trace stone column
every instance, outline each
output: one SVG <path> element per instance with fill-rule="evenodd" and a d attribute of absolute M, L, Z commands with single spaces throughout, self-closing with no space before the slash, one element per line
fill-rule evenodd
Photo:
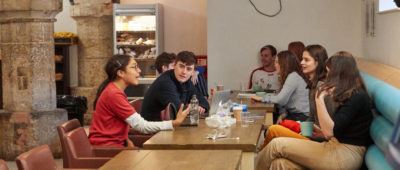
<path fill-rule="evenodd" d="M 104 70 L 104 67 L 109 57 L 113 56 L 113 21 L 112 14 L 113 16 L 112 0 L 75 0 L 74 5 L 71 6 L 70 11 L 71 15 L 77 22 L 77 33 L 79 38 L 78 49 L 78 64 L 79 68 L 78 72 L 79 78 L 78 87 L 72 90 L 73 94 L 87 97 L 88 101 L 88 110 L 85 115 L 85 124 L 90 124 L 93 116 L 93 104 L 97 91 L 98 87 L 106 77 Z"/>
<path fill-rule="evenodd" d="M 0 112 L 0 157 L 9 160 L 14 160 L 16 156 L 39 145 L 48 144 L 56 156 L 60 155 L 61 149 L 56 126 L 67 120 L 67 112 L 62 109 L 56 109 L 55 71 L 54 52 L 54 37 L 53 39 L 55 17 L 62 9 L 62 0 L 24 0 L 23 2 L 12 0 L 2 0 L 0 4 L 1 45 L 2 57 L 2 70 L 3 98 L 4 110 Z"/>

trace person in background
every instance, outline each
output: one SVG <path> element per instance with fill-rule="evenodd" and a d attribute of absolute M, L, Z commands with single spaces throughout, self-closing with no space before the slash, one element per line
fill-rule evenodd
<path fill-rule="evenodd" d="M 138 85 L 139 83 L 140 69 L 136 61 L 132 57 L 125 55 L 113 55 L 108 61 L 105 67 L 105 71 L 108 77 L 99 87 L 94 103 L 94 108 L 93 119 L 89 128 L 89 140 L 92 145 L 97 145 L 121 147 L 127 146 L 132 148 L 134 145 L 128 138 L 129 126 L 136 130 L 146 134 L 150 133 L 154 133 L 161 130 L 172 130 L 174 126 L 179 126 L 187 115 L 189 111 L 189 108 L 183 111 L 183 105 L 180 106 L 180 109 L 175 120 L 159 122 L 148 122 L 141 117 L 130 104 L 123 90 L 129 85 Z"/>
<path fill-rule="evenodd" d="M 208 102 L 205 97 L 196 90 L 196 88 L 190 80 L 191 75 L 192 76 L 196 62 L 194 53 L 187 51 L 181 51 L 177 56 L 175 63 L 175 68 L 167 71 L 160 75 L 151 85 L 147 91 L 144 97 L 142 105 L 142 114 L 143 118 L 149 121 L 160 121 L 161 119 L 160 111 L 164 110 L 169 103 L 171 103 L 175 106 L 179 106 L 182 104 L 189 104 L 191 99 L 194 94 L 199 101 L 199 113 L 202 114 L 209 110 L 209 106 Z"/>
<path fill-rule="evenodd" d="M 326 72 L 327 72 L 325 63 L 328 58 L 325 48 L 320 45 L 310 45 L 305 48 L 303 55 L 303 59 L 301 62 L 303 72 L 309 80 L 308 86 L 309 92 L 310 114 L 309 120 L 314 122 L 317 125 L 319 125 L 317 118 L 316 112 L 315 97 L 315 92 L 318 87 L 325 81 L 326 77 Z M 286 127 L 279 125 L 273 125 L 268 128 L 264 142 L 264 143 L 261 149 L 265 147 L 273 139 L 279 137 L 288 137 L 301 139 L 310 140 L 309 138 L 305 137 L 294 131 Z M 332 102 L 328 97 L 325 101 L 327 107 L 330 114 L 334 113 L 334 107 Z M 299 130 L 299 123 L 297 128 Z"/>
<path fill-rule="evenodd" d="M 198 68 L 197 61 L 198 61 L 196 56 L 194 56 L 194 58 L 196 62 L 195 66 L 195 70 L 192 75 L 191 80 L 192 82 L 195 86 L 198 92 L 199 93 L 203 95 L 207 100 L 209 96 L 208 91 L 207 83 L 202 73 L 200 73 Z"/>
<path fill-rule="evenodd" d="M 267 89 L 278 90 L 280 86 L 280 84 L 278 78 L 278 74 L 276 71 L 275 65 L 274 65 L 277 52 L 275 47 L 271 45 L 267 45 L 263 47 L 262 47 L 260 51 L 262 67 L 256 68 L 258 69 L 253 70 L 250 76 L 249 89 L 251 89 L 253 85 L 260 85 L 262 89 Z"/>
<path fill-rule="evenodd" d="M 275 169 L 358 169 L 361 167 L 367 146 L 370 140 L 369 132 L 369 128 L 373 118 L 371 110 L 372 104 L 365 85 L 356 64 L 354 57 L 348 52 L 341 51 L 329 58 L 326 64 L 328 75 L 325 83 L 319 87 L 314 97 L 315 99 L 319 125 L 314 125 L 313 137 L 319 138 L 323 138 L 327 141 L 321 142 L 283 137 L 273 139 L 263 150 L 259 152 L 256 158 L 256 170 Z M 329 115 L 325 100 L 325 96 L 330 96 L 337 107 L 333 115 Z"/>
<path fill-rule="evenodd" d="M 251 99 L 264 102 L 278 104 L 279 106 L 279 116 L 277 120 L 276 124 L 280 124 L 285 119 L 297 121 L 304 121 L 308 119 L 309 115 L 309 97 L 308 99 L 309 91 L 307 88 L 307 79 L 301 70 L 300 65 L 296 56 L 292 52 L 288 51 L 283 51 L 278 54 L 278 59 L 276 63 L 275 62 L 277 72 L 280 76 L 280 81 L 282 85 L 280 92 L 276 95 L 265 95 L 264 97 L 252 96 Z"/>
<path fill-rule="evenodd" d="M 288 48 L 288 50 L 294 53 L 297 57 L 300 63 L 301 60 L 302 62 L 302 57 L 304 49 L 305 49 L 305 45 L 300 41 L 296 41 L 289 43 Z"/>
<path fill-rule="evenodd" d="M 174 69 L 176 56 L 174 53 L 168 53 L 164 52 L 158 56 L 157 57 L 155 63 L 156 69 L 159 74 L 160 74 L 168 70 Z"/>

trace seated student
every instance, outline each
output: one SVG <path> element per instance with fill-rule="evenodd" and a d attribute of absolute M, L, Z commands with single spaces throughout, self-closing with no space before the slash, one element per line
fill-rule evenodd
<path fill-rule="evenodd" d="M 319 88 L 314 97 L 316 104 L 318 118 L 320 126 L 314 125 L 313 137 L 321 137 L 328 141 L 320 142 L 291 138 L 282 137 L 273 139 L 263 150 L 259 152 L 256 161 L 256 170 L 273 169 L 359 169 L 363 161 L 363 159 L 369 139 L 369 128 L 372 121 L 371 102 L 364 83 L 357 67 L 355 60 L 349 52 L 338 52 L 328 59 L 327 64 L 328 75 L 325 83 Z M 329 95 L 338 107 L 332 116 L 329 115 L 324 98 Z"/>
<path fill-rule="evenodd" d="M 176 56 L 174 53 L 168 53 L 164 52 L 158 56 L 157 57 L 155 63 L 156 69 L 159 74 L 160 74 L 168 70 L 174 69 Z"/>
<path fill-rule="evenodd" d="M 195 86 L 198 92 L 199 93 L 203 95 L 207 100 L 209 96 L 208 91 L 207 83 L 203 75 L 199 71 L 197 66 L 197 62 L 196 62 L 195 66 L 195 70 L 192 74 L 191 79 L 192 82 Z M 194 56 L 195 61 L 197 61 L 198 61 L 196 56 Z"/>
<path fill-rule="evenodd" d="M 274 65 L 277 52 L 274 46 L 270 45 L 265 45 L 267 46 L 262 47 L 260 51 L 262 67 L 256 68 L 258 69 L 253 70 L 250 76 L 249 89 L 251 89 L 253 85 L 259 85 L 264 89 L 268 89 L 277 90 L 280 88 L 280 84 L 278 78 L 278 74 L 276 71 L 275 65 Z"/>
<path fill-rule="evenodd" d="M 159 122 L 149 122 L 143 119 L 128 102 L 127 97 L 124 92 L 124 89 L 129 85 L 139 85 L 139 76 L 141 71 L 136 62 L 132 57 L 125 55 L 113 55 L 108 61 L 105 67 L 105 72 L 107 73 L 108 77 L 99 87 L 96 98 L 94 102 L 94 108 L 93 119 L 89 128 L 89 140 L 92 145 L 107 145 L 119 147 L 125 147 L 123 146 L 133 147 L 133 143 L 128 139 L 129 125 L 134 129 L 143 133 L 153 133 L 162 130 L 169 130 L 176 126 L 180 125 L 190 110 L 188 109 L 182 112 L 183 104 L 180 108 L 176 120 Z"/>
<path fill-rule="evenodd" d="M 168 104 L 168 103 L 172 103 L 176 106 L 180 106 L 182 104 L 189 104 L 191 99 L 194 93 L 199 101 L 199 111 L 201 115 L 210 108 L 207 100 L 202 95 L 197 92 L 195 87 L 190 79 L 194 70 L 195 64 L 194 53 L 187 51 L 181 51 L 177 56 L 175 65 L 175 69 L 166 71 L 162 74 L 154 81 L 145 94 L 144 99 L 142 105 L 142 114 L 143 118 L 149 121 L 157 121 L 161 120 L 160 111 L 164 110 Z"/>
<path fill-rule="evenodd" d="M 305 45 L 300 41 L 295 41 L 290 43 L 289 42 L 288 49 L 288 50 L 292 52 L 296 55 L 299 60 L 299 62 L 302 61 L 303 57 L 302 59 L 303 52 L 305 48 Z"/>
<path fill-rule="evenodd" d="M 319 125 L 316 114 L 316 109 L 314 97 L 316 88 L 320 86 L 325 81 L 326 75 L 326 67 L 325 63 L 328 58 L 325 48 L 320 45 L 308 45 L 305 49 L 302 55 L 303 59 L 301 62 L 303 72 L 309 80 L 308 88 L 309 90 L 310 115 L 309 120 L 315 122 L 316 125 Z M 303 136 L 298 133 L 291 130 L 283 126 L 279 125 L 273 125 L 268 128 L 264 142 L 264 143 L 261 149 L 265 147 L 271 140 L 277 137 L 289 137 L 301 139 L 309 140 L 309 138 Z M 328 97 L 326 100 L 328 109 L 329 113 L 333 113 L 334 107 Z"/>
<path fill-rule="evenodd" d="M 292 52 L 288 51 L 283 51 L 278 54 L 278 62 L 276 62 L 276 67 L 277 71 L 280 76 L 280 80 L 282 85 L 280 92 L 276 96 L 270 95 L 263 96 L 264 98 L 256 96 L 251 97 L 253 100 L 265 102 L 279 104 L 279 116 L 276 123 L 278 124 L 286 119 L 293 120 L 298 121 L 296 120 L 304 121 L 308 119 L 309 113 L 309 97 L 308 99 L 309 92 L 307 85 L 305 76 L 301 70 L 300 65 L 297 58 Z"/>

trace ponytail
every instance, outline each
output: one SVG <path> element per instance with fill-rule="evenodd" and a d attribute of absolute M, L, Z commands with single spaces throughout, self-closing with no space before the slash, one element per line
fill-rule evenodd
<path fill-rule="evenodd" d="M 98 99 L 101 94 L 107 85 L 111 82 L 110 79 L 107 78 L 107 79 L 102 82 L 97 91 L 96 97 L 93 104 L 93 110 L 95 110 L 97 102 Z"/>
<path fill-rule="evenodd" d="M 98 99 L 103 91 L 107 86 L 110 83 L 114 81 L 118 77 L 117 74 L 118 70 L 126 71 L 126 66 L 128 65 L 130 60 L 133 57 L 126 55 L 113 55 L 108 61 L 104 68 L 105 71 L 107 75 L 108 76 L 106 80 L 103 81 L 99 87 L 97 92 L 96 97 L 93 104 L 93 109 L 96 110 L 96 106 Z"/>

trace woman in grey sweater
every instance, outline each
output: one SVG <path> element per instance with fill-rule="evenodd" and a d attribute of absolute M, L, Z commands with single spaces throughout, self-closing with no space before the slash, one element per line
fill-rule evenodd
<path fill-rule="evenodd" d="M 296 120 L 304 121 L 308 119 L 309 113 L 309 90 L 305 87 L 307 87 L 307 80 L 300 67 L 299 61 L 293 53 L 289 51 L 282 51 L 277 55 L 278 59 L 275 66 L 280 76 L 280 81 L 282 86 L 280 92 L 276 95 L 268 95 L 261 97 L 253 96 L 252 99 L 256 101 L 260 101 L 265 102 L 279 104 L 279 112 L 280 114 L 277 121 L 277 125 L 286 119 L 293 120 L 298 121 Z"/>

